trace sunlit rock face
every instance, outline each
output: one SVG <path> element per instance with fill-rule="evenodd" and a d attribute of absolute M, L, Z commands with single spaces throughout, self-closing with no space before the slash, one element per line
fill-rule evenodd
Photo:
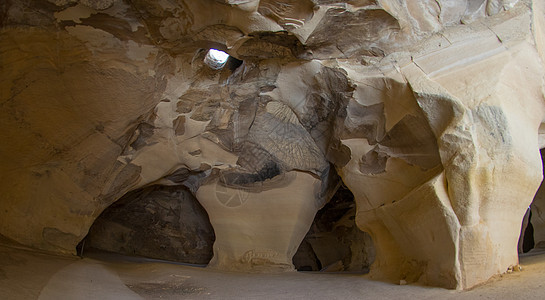
<path fill-rule="evenodd" d="M 293 270 L 292 259 L 319 209 L 328 202 L 342 181 L 355 196 L 357 226 L 371 235 L 377 252 L 370 276 L 394 282 L 402 280 L 452 288 L 470 288 L 517 263 L 517 242 L 523 216 L 543 178 L 539 150 L 544 145 L 540 130 L 545 111 L 543 100 L 544 6 L 540 1 L 493 0 L 467 1 L 395 1 L 391 0 L 329 1 L 252 0 L 160 1 L 36 1 L 0 3 L 0 59 L 2 66 L 0 114 L 2 145 L 0 149 L 0 234 L 28 246 L 60 253 L 72 253 L 101 212 L 128 192 L 154 185 L 177 186 L 193 194 L 207 212 L 216 235 L 210 268 L 264 272 Z M 225 51 L 232 56 L 222 66 L 206 60 L 210 48 Z"/>
<path fill-rule="evenodd" d="M 530 37 L 531 16 L 514 8 L 502 23 L 498 19 L 484 20 L 480 28 L 474 24 L 445 29 L 439 36 L 428 39 L 424 45 L 435 45 L 433 51 L 422 49 L 396 68 L 389 66 L 381 67 L 381 82 L 370 85 L 369 72 L 359 71 L 352 77 L 364 95 L 375 93 L 388 96 L 362 97 L 357 106 L 383 105 L 385 112 L 383 119 L 374 120 L 372 138 L 353 136 L 342 142 L 351 149 L 352 160 L 339 170 L 344 181 L 356 196 L 359 206 L 358 224 L 374 237 L 377 248 L 377 261 L 371 275 L 379 277 L 417 280 L 436 285 L 465 288 L 487 279 L 491 274 L 503 272 L 506 266 L 517 263 L 516 243 L 521 220 L 541 179 L 541 170 L 537 130 L 543 117 L 542 66 L 534 63 L 541 61 Z M 359 124 L 344 122 L 348 130 Z M 405 127 L 402 138 L 393 138 Z M 375 103 L 365 103 L 366 99 L 374 99 Z M 525 85 L 524 91 L 513 87 Z M 362 83 L 357 82 L 357 77 L 363 77 Z M 514 28 L 526 28 L 518 33 Z M 403 94 L 403 89 L 410 89 L 409 93 Z"/>

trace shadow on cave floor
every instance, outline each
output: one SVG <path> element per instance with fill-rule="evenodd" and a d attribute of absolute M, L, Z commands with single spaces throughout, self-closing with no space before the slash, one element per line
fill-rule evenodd
<path fill-rule="evenodd" d="M 73 259 L 7 247 L 0 244 L 0 274 L 0 299 L 213 299 L 412 299 L 545 299 L 545 252 L 524 254 L 520 261 L 524 271 L 501 275 L 483 285 L 467 291 L 455 291 L 415 285 L 399 285 L 370 280 L 365 275 L 347 274 L 329 274 L 321 272 L 291 272 L 272 274 L 255 274 L 226 272 L 168 262 L 104 253 L 90 254 L 94 258 Z"/>
<path fill-rule="evenodd" d="M 524 260 L 525 258 L 538 255 L 545 255 L 545 245 L 541 244 L 541 246 L 534 248 L 525 253 L 521 253 L 519 254 L 519 258 L 520 260 Z"/>

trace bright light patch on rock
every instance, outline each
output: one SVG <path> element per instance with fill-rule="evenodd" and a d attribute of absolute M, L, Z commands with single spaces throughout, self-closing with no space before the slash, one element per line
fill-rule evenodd
<path fill-rule="evenodd" d="M 214 49 L 210 49 L 207 54 L 204 60 L 205 63 L 213 69 L 217 70 L 222 68 L 225 64 L 228 58 L 229 58 L 229 54 L 226 53 L 222 51 Z"/>

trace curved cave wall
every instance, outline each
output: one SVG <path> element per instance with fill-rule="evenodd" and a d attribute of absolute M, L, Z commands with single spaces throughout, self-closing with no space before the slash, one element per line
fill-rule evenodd
<path fill-rule="evenodd" d="M 300 246 L 315 253 L 314 263 L 302 264 L 306 268 L 346 269 L 371 262 L 332 253 L 320 246 L 331 231 L 344 230 L 352 248 L 366 248 L 368 237 L 344 226 L 331 227 L 333 213 L 318 213 L 333 197 L 342 181 L 354 196 L 354 222 L 372 238 L 376 256 L 370 268 L 370 277 L 391 282 L 413 282 L 462 290 L 476 285 L 518 263 L 517 244 L 524 215 L 543 177 L 540 149 L 545 146 L 542 138 L 545 16 L 543 1 L 492 0 L 472 1 L 397 1 L 179 0 L 164 2 L 151 1 L 12 0 L 0 3 L 0 140 L 5 141 L 0 148 L 0 234 L 27 246 L 62 254 L 75 254 L 77 246 L 101 214 L 110 215 L 123 195 L 135 195 L 151 186 L 179 186 L 193 194 L 208 216 L 215 235 L 209 268 L 267 273 L 294 270 L 294 259 Z M 213 69 L 204 62 L 208 49 L 227 51 L 232 57 L 222 69 Z M 536 240 L 539 245 L 539 201 L 534 201 L 532 216 Z M 157 235 L 179 246 L 172 234 Z M 131 213 L 144 213 L 138 204 Z M 146 249 L 141 245 L 132 245 L 133 251 Z"/>
<path fill-rule="evenodd" d="M 213 256 L 212 246 L 215 239 L 214 232 L 206 212 L 187 188 L 176 186 L 151 186 L 129 192 L 103 211 L 90 228 L 88 234 L 78 246 L 79 254 L 84 255 L 90 251 L 99 250 L 128 255 L 167 260 L 185 263 L 207 265 Z M 357 228 L 355 221 L 355 206 L 354 197 L 349 190 L 341 186 L 328 203 L 318 211 L 310 228 L 293 258 L 294 267 L 300 271 L 368 272 L 375 255 L 371 237 Z"/>
<path fill-rule="evenodd" d="M 106 209 L 95 221 L 91 227 L 88 234 L 80 245 L 82 254 L 91 249 L 96 249 L 129 255 L 168 260 L 193 264 L 207 264 L 212 257 L 212 246 L 215 239 L 214 233 L 206 212 L 189 191 L 185 187 L 167 186 L 152 186 L 130 192 Z"/>

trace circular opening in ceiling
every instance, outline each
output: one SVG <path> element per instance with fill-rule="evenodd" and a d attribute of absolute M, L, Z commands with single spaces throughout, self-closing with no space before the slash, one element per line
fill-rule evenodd
<path fill-rule="evenodd" d="M 218 70 L 224 67 L 230 55 L 222 51 L 215 49 L 210 49 L 206 55 L 204 61 L 209 67 L 213 69 Z"/>

